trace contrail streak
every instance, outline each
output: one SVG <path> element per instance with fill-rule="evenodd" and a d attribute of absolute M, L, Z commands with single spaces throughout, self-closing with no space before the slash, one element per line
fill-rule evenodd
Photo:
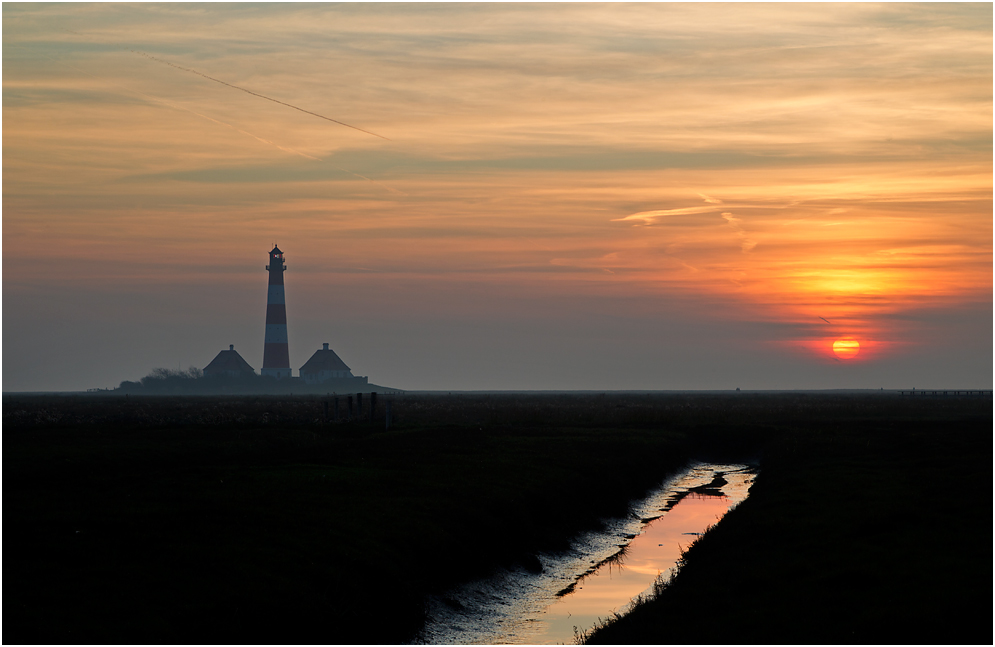
<path fill-rule="evenodd" d="M 142 97 L 151 102 L 158 103 L 174 109 L 184 111 L 209 121 L 229 128 L 239 133 L 255 139 L 260 142 L 274 147 L 280 150 L 312 160 L 328 164 L 337 170 L 368 181 L 396 194 L 407 196 L 409 194 L 395 189 L 381 182 L 330 163 L 325 160 L 273 142 L 225 122 L 203 114 L 161 98 L 115 83 L 111 82 L 113 86 Z M 92 78 L 100 78 L 63 61 L 41 53 L 42 56 L 56 63 Z M 23 46 L 16 44 L 12 46 L 29 49 Z"/>
<path fill-rule="evenodd" d="M 305 158 L 317 161 L 324 161 L 320 158 L 315 157 L 294 149 L 288 148 L 244 130 L 225 122 L 175 104 L 159 98 L 153 97 L 137 91 L 133 91 L 140 95 L 173 108 L 186 111 L 210 121 L 230 128 L 240 133 L 253 138 L 260 142 L 273 146 L 282 151 L 301 156 Z"/>
<path fill-rule="evenodd" d="M 408 194 L 393 188 L 383 183 L 360 174 L 330 163 L 323 159 L 281 145 L 261 137 L 225 122 L 172 103 L 163 99 L 151 96 L 136 90 L 130 90 L 153 101 L 159 102 L 172 108 L 185 111 L 231 129 L 288 153 L 294 154 L 308 159 L 328 164 L 333 168 L 344 173 L 352 175 L 377 185 L 396 194 L 408 196 Z"/>
<path fill-rule="evenodd" d="M 408 196 L 408 194 L 365 176 L 332 164 L 323 159 L 281 145 L 261 137 L 225 122 L 175 104 L 163 99 L 151 96 L 136 90 L 130 90 L 152 101 L 159 102 L 172 108 L 185 111 L 231 129 L 288 153 L 294 154 L 312 160 L 328 164 L 337 170 L 354 176 L 370 182 L 396 194 Z"/>
<path fill-rule="evenodd" d="M 351 128 L 370 135 L 390 141 L 390 139 L 376 133 L 339 121 L 276 99 L 252 91 L 226 82 L 207 75 L 193 69 L 180 66 L 140 51 L 130 50 L 134 53 L 139 54 L 159 63 L 167 65 L 180 70 L 196 74 L 202 77 L 232 88 L 245 92 L 251 95 L 271 101 L 320 118 L 337 124 Z"/>

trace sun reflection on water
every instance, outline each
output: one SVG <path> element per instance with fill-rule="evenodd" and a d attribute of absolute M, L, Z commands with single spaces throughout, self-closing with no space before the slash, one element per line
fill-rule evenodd
<path fill-rule="evenodd" d="M 436 644 L 567 644 L 574 642 L 575 630 L 584 631 L 615 612 L 623 612 L 633 598 L 649 592 L 659 576 L 667 577 L 685 549 L 732 507 L 746 498 L 755 474 L 745 465 L 696 465 L 633 507 L 633 518 L 611 521 L 605 531 L 579 537 L 570 552 L 539 556 L 543 566 L 543 573 L 504 572 L 487 579 L 465 585 L 429 601 L 429 620 L 417 642 Z"/>
<path fill-rule="evenodd" d="M 623 612 L 631 600 L 650 589 L 658 576 L 667 577 L 683 552 L 704 530 L 718 521 L 733 504 L 729 496 L 690 494 L 664 516 L 649 524 L 643 532 L 628 544 L 624 554 L 614 562 L 605 564 L 595 572 L 586 576 L 574 587 L 574 591 L 547 608 L 541 619 L 548 625 L 547 634 L 552 640 L 542 643 L 559 642 L 566 636 L 573 637 L 573 628 L 586 629 L 615 612 Z"/>

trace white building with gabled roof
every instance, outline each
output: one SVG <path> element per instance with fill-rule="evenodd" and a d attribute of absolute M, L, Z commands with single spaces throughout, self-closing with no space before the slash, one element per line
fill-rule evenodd
<path fill-rule="evenodd" d="M 334 351 L 330 349 L 328 343 L 324 343 L 322 349 L 316 351 L 312 356 L 300 369 L 300 377 L 308 384 L 320 384 L 331 379 L 354 378 L 350 368 L 342 361 Z"/>
<path fill-rule="evenodd" d="M 229 350 L 220 352 L 203 371 L 204 376 L 219 375 L 224 375 L 232 377 L 237 377 L 251 374 L 255 374 L 254 369 L 234 349 L 233 345 L 229 345 Z"/>

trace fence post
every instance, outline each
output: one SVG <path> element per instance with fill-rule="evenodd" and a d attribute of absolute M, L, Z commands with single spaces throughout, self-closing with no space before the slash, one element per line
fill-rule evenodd
<path fill-rule="evenodd" d="M 388 399 L 385 404 L 385 429 L 389 431 L 391 424 L 392 403 L 390 399 Z"/>
<path fill-rule="evenodd" d="M 372 424 L 375 418 L 375 414 L 377 399 L 377 392 L 371 392 L 370 397 L 371 402 L 370 405 L 370 424 Z"/>

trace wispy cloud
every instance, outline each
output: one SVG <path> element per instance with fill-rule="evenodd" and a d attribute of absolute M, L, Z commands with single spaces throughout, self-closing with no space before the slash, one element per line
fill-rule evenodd
<path fill-rule="evenodd" d="M 612 222 L 638 221 L 642 221 L 648 224 L 652 224 L 663 218 L 666 218 L 671 216 L 713 213 L 719 210 L 717 207 L 687 207 L 681 208 L 647 211 L 635 213 L 621 218 L 613 219 Z"/>
<path fill-rule="evenodd" d="M 730 212 L 722 212 L 722 218 L 726 220 L 728 224 L 737 234 L 741 240 L 740 246 L 743 253 L 746 253 L 756 248 L 757 242 L 748 236 L 743 228 L 741 219 L 736 217 Z"/>

